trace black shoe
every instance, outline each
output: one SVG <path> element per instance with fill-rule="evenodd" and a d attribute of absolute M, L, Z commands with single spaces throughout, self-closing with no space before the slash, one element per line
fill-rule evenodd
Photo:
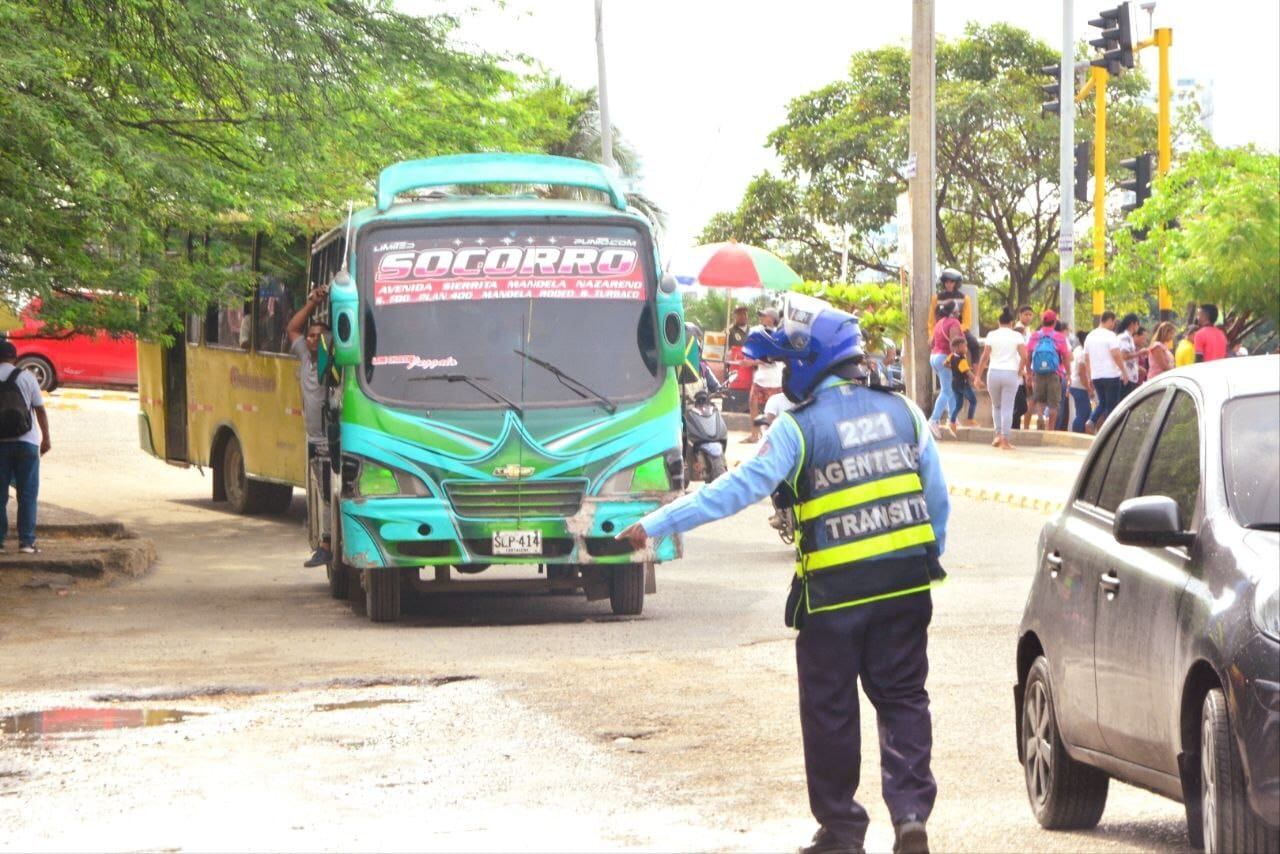
<path fill-rule="evenodd" d="M 862 844 L 839 839 L 825 827 L 821 827 L 815 834 L 811 843 L 798 849 L 798 854 L 864 854 L 865 850 Z"/>
<path fill-rule="evenodd" d="M 907 819 L 895 825 L 895 842 L 893 850 L 894 854 L 929 854 L 928 840 L 925 823 L 918 820 L 913 816 L 909 816 Z"/>
<path fill-rule="evenodd" d="M 332 557 L 330 550 L 322 545 L 321 547 L 316 549 L 312 556 L 308 560 L 303 563 L 304 567 L 311 568 L 326 565 L 331 561 Z"/>

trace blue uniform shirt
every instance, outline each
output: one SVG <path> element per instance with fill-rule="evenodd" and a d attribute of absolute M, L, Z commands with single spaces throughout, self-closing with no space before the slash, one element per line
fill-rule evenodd
<path fill-rule="evenodd" d="M 696 492 L 685 496 L 645 516 L 640 523 L 650 537 L 656 538 L 687 531 L 708 522 L 729 516 L 772 494 L 778 485 L 792 476 L 801 460 L 802 444 L 800 429 L 789 413 L 784 413 L 774 422 L 755 456 Z M 866 391 L 893 406 L 905 400 L 919 429 L 920 476 L 939 555 L 945 550 L 945 532 L 949 511 L 949 498 L 936 445 L 929 430 L 924 427 L 927 420 L 917 406 L 908 400 L 879 392 Z M 842 381 L 829 376 L 819 387 L 819 394 Z"/>

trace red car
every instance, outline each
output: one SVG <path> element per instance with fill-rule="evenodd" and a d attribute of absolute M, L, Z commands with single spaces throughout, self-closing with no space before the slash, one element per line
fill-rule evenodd
<path fill-rule="evenodd" d="M 28 370 L 36 377 L 42 390 L 49 391 L 61 384 L 92 386 L 137 386 L 136 342 L 133 336 L 114 337 L 102 332 L 87 334 L 44 331 L 44 323 L 38 316 L 40 304 L 38 299 L 32 301 L 21 313 L 22 326 L 8 332 L 7 337 L 15 345 L 18 355 L 17 366 Z"/>

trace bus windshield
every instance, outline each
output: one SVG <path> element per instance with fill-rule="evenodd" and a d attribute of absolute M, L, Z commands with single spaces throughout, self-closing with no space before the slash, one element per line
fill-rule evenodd
<path fill-rule="evenodd" d="M 425 223 L 380 227 L 362 236 L 358 256 L 364 313 L 364 387 L 374 398 L 417 406 L 459 408 L 518 408 L 571 405 L 599 405 L 611 411 L 616 404 L 654 394 L 660 381 L 654 302 L 655 276 L 647 237 L 637 227 L 613 222 L 560 222 L 552 223 Z"/>

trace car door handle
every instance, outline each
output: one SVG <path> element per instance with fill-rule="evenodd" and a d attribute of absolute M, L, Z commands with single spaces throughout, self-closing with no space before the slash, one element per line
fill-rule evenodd
<path fill-rule="evenodd" d="M 1056 551 L 1045 554 L 1045 560 L 1048 566 L 1051 577 L 1056 578 L 1062 568 L 1063 562 L 1063 557 Z"/>
<path fill-rule="evenodd" d="M 1100 576 L 1099 583 L 1101 587 L 1108 595 L 1111 598 L 1118 594 L 1120 586 L 1120 579 L 1111 571 Z"/>

